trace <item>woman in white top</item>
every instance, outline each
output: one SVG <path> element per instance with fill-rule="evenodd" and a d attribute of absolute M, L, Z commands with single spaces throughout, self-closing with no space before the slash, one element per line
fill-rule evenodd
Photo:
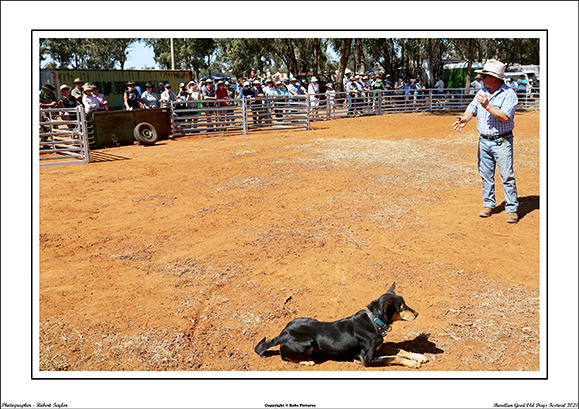
<path fill-rule="evenodd" d="M 310 99 L 310 105 L 312 109 L 312 118 L 317 117 L 318 117 L 319 99 L 317 94 L 319 93 L 319 86 L 318 81 L 316 77 L 312 77 L 311 80 L 310 84 L 308 86 L 308 92 Z"/>
<path fill-rule="evenodd" d="M 92 87 L 87 83 L 83 88 L 83 94 L 82 100 L 86 115 L 95 111 L 100 107 L 100 102 L 93 94 Z"/>

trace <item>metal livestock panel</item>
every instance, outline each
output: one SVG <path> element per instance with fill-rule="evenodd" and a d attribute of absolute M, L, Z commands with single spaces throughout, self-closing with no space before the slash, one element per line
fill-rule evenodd
<path fill-rule="evenodd" d="M 182 82 L 187 83 L 193 79 L 193 75 L 191 71 L 181 70 L 88 70 L 66 69 L 42 69 L 40 75 L 41 84 L 47 81 L 55 85 L 57 97 L 59 88 L 63 84 L 74 87 L 73 81 L 78 78 L 85 83 L 96 84 L 109 102 L 108 107 L 110 108 L 123 107 L 124 103 L 123 96 L 126 82 L 130 80 L 135 81 L 142 91 L 145 92 L 145 84 L 148 82 L 153 85 L 153 91 L 157 93 L 157 87 L 159 82 L 170 83 L 173 89 L 178 89 L 178 85 Z"/>

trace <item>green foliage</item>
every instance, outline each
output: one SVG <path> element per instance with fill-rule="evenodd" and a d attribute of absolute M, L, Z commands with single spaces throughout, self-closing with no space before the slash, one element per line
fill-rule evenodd
<path fill-rule="evenodd" d="M 135 38 L 54 38 L 52 39 L 40 39 L 40 45 L 41 61 L 49 57 L 54 61 L 51 65 L 57 68 L 90 69 L 113 69 L 118 67 L 122 70 L 129 54 L 131 45 L 140 40 Z"/>
<path fill-rule="evenodd" d="M 174 47 L 175 69 L 193 70 L 198 76 L 201 71 L 209 66 L 210 59 L 216 48 L 216 43 L 214 39 L 208 38 L 173 38 Z M 154 59 L 161 68 L 168 69 L 172 69 L 171 50 L 171 40 L 168 38 L 158 38 L 154 39 L 144 39 L 145 44 L 153 48 L 154 54 Z"/>

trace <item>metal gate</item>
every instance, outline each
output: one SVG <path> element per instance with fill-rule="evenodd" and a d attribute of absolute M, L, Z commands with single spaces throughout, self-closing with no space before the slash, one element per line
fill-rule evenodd
<path fill-rule="evenodd" d="M 83 163 L 89 163 L 89 146 L 87 134 L 87 123 L 82 105 L 75 108 L 60 108 L 40 109 L 39 152 L 40 166 L 68 164 Z"/>
<path fill-rule="evenodd" d="M 286 97 L 267 97 L 251 99 L 244 98 L 212 101 L 203 100 L 195 101 L 172 101 L 171 105 L 173 134 L 176 137 L 195 135 L 238 133 L 246 134 L 251 131 L 262 130 L 293 129 L 309 129 L 310 121 L 309 115 L 310 109 L 309 101 L 306 96 L 293 96 L 292 98 Z"/>

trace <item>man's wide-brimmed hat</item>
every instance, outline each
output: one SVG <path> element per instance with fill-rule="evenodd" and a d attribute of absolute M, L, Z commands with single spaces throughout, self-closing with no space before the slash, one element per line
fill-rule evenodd
<path fill-rule="evenodd" d="M 475 70 L 480 73 L 493 76 L 502 80 L 504 80 L 504 75 L 506 68 L 505 64 L 497 60 L 491 59 L 486 62 L 482 70 Z"/>

